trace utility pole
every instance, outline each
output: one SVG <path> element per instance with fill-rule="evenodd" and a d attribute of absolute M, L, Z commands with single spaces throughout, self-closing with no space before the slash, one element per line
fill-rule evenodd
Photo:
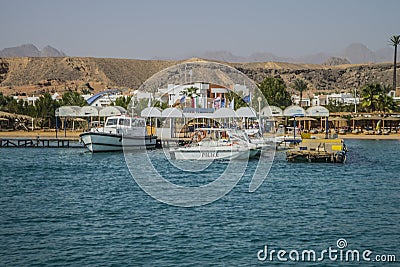
<path fill-rule="evenodd" d="M 356 86 L 354 89 L 354 105 L 355 113 L 357 113 L 357 99 Z"/>

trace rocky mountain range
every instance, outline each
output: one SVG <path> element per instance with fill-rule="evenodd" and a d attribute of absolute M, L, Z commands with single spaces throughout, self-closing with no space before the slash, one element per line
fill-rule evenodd
<path fill-rule="evenodd" d="M 202 59 L 192 59 L 185 61 L 170 61 L 98 58 L 62 57 L 24 57 L 22 58 L 0 58 L 0 91 L 7 95 L 22 94 L 31 95 L 41 94 L 45 92 L 55 92 L 62 93 L 66 91 L 90 92 L 95 93 L 110 88 L 130 89 L 134 90 L 139 88 L 146 80 L 159 71 L 179 63 L 198 61 Z M 296 79 L 304 79 L 309 85 L 308 93 L 315 92 L 342 92 L 351 91 L 368 83 L 378 83 L 390 85 L 393 78 L 393 68 L 392 63 L 383 63 L 355 64 L 335 65 L 301 64 L 278 62 L 229 63 L 224 62 L 242 72 L 257 83 L 261 82 L 266 77 L 281 77 L 293 93 L 290 84 Z M 398 72 L 397 80 L 400 80 L 400 72 Z M 335 60 L 342 62 L 340 58 Z"/>
<path fill-rule="evenodd" d="M 211 51 L 188 54 L 175 57 L 157 57 L 157 59 L 168 60 L 182 60 L 195 57 L 226 62 L 284 62 L 299 63 L 322 64 L 330 64 L 327 62 L 332 62 L 332 58 L 340 58 L 349 63 L 354 64 L 368 63 L 391 62 L 393 61 L 393 54 L 394 52 L 393 47 L 388 46 L 374 51 L 371 50 L 366 46 L 360 43 L 353 43 L 348 46 L 337 53 L 327 53 L 321 52 L 306 56 L 295 58 L 277 56 L 271 53 L 261 52 L 254 53 L 248 56 L 239 56 L 227 51 Z M 400 55 L 398 55 L 398 62 L 400 58 Z"/>
<path fill-rule="evenodd" d="M 200 58 L 225 62 L 232 62 L 236 63 L 243 62 L 283 62 L 298 63 L 321 64 L 329 65 L 336 64 L 355 64 L 368 63 L 393 62 L 393 47 L 389 46 L 373 51 L 366 46 L 360 43 L 353 43 L 336 53 L 327 53 L 321 52 L 306 56 L 295 58 L 277 56 L 271 53 L 265 52 L 257 52 L 247 56 L 242 56 L 236 55 L 228 51 L 221 50 L 217 51 L 210 51 L 185 54 L 180 56 L 170 57 L 156 57 L 152 59 L 163 60 L 180 61 L 192 58 Z M 40 50 L 34 44 L 25 44 L 20 46 L 7 48 L 0 50 L 0 57 L 66 57 L 65 53 L 51 46 L 47 46 Z M 400 52 L 398 55 L 398 62 L 400 62 Z"/>
<path fill-rule="evenodd" d="M 7 48 L 0 50 L 0 57 L 65 57 L 66 55 L 65 53 L 55 48 L 50 46 L 46 46 L 41 50 L 38 49 L 35 45 L 31 44 L 24 44 L 19 46 Z"/>

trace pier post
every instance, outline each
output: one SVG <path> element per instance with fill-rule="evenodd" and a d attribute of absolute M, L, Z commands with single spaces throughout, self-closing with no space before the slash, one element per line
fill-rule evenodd
<path fill-rule="evenodd" d="M 293 134 L 294 138 L 294 142 L 295 144 L 296 136 L 296 116 L 294 116 L 294 128 L 293 126 L 294 130 L 293 128 L 294 136 Z"/>
<path fill-rule="evenodd" d="M 64 119 L 64 137 L 66 137 L 66 125 L 67 121 L 66 120 L 66 116 Z"/>
<path fill-rule="evenodd" d="M 329 135 L 329 122 L 328 117 L 326 117 L 325 124 L 325 128 L 326 132 L 325 133 L 325 139 L 328 139 Z"/>
<path fill-rule="evenodd" d="M 56 129 L 56 138 L 58 138 L 58 118 L 56 115 L 55 119 Z"/>

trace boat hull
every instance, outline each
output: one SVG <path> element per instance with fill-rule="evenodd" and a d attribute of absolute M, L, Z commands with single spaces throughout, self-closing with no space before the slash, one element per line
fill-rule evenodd
<path fill-rule="evenodd" d="M 119 134 L 92 132 L 80 134 L 81 141 L 90 152 L 101 152 L 122 151 L 125 149 L 133 150 L 142 149 L 146 149 L 155 148 L 156 144 L 156 136 L 130 137 L 124 137 Z"/>
<path fill-rule="evenodd" d="M 260 153 L 260 149 L 242 149 L 226 146 L 228 147 L 218 147 L 212 148 L 204 147 L 206 148 L 200 147 L 176 148 L 170 150 L 170 155 L 171 159 L 178 160 L 244 160 L 258 156 Z"/>
<path fill-rule="evenodd" d="M 341 151 L 332 153 L 325 152 L 311 151 L 289 151 L 286 153 L 286 157 L 287 161 L 292 162 L 304 162 L 325 163 L 345 163 L 346 159 L 346 153 L 345 151 Z"/>

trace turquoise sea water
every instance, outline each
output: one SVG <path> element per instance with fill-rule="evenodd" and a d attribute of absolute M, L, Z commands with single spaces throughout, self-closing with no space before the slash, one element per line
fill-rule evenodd
<path fill-rule="evenodd" d="M 347 242 L 346 250 L 372 250 L 371 259 L 376 255 L 396 255 L 397 263 L 385 263 L 381 266 L 397 265 L 400 260 L 400 141 L 348 140 L 349 151 L 347 164 L 326 164 L 286 163 L 284 153 L 278 152 L 268 177 L 257 191 L 249 194 L 250 171 L 246 174 L 232 191 L 221 199 L 209 205 L 192 208 L 183 208 L 166 205 L 155 200 L 142 191 L 131 177 L 121 153 L 90 154 L 81 149 L 0 149 L 0 266 L 98 266 L 102 265 L 129 266 L 251 266 L 259 264 L 337 266 L 359 265 L 378 266 L 379 262 L 355 262 L 333 261 L 326 258 L 320 262 L 281 262 L 275 257 L 264 262 L 258 260 L 257 253 L 267 245 L 269 250 L 310 250 L 321 251 L 330 247 L 337 249 L 337 239 L 344 238 Z M 207 173 L 197 176 L 179 177 L 175 174 L 174 179 L 206 179 Z M 206 171 L 213 172 L 219 170 L 221 162 L 212 166 Z M 161 151 L 151 151 L 156 158 Z M 258 162 L 250 161 L 249 169 Z"/>

